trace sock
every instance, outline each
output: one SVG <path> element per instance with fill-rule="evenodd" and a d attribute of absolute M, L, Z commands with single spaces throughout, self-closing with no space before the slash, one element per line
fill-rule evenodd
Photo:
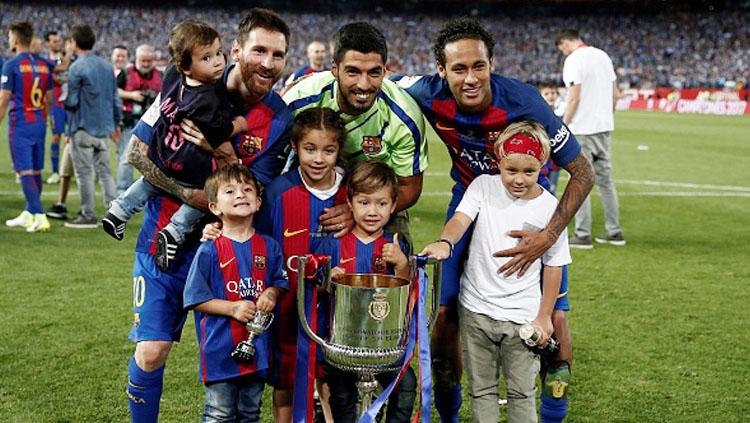
<path fill-rule="evenodd" d="M 568 398 L 556 399 L 543 395 L 541 398 L 541 404 L 540 411 L 542 423 L 560 423 L 564 420 L 568 413 Z"/>
<path fill-rule="evenodd" d="M 39 189 L 40 197 L 43 190 L 43 182 L 42 178 L 41 173 L 39 174 L 35 174 L 34 176 L 34 180 L 37 185 L 38 189 Z"/>
<path fill-rule="evenodd" d="M 60 147 L 60 143 L 51 143 L 50 148 L 50 159 L 52 171 L 54 173 L 59 173 L 59 163 Z"/>
<path fill-rule="evenodd" d="M 159 404 L 162 391 L 164 370 L 165 366 L 151 372 L 146 372 L 139 368 L 134 357 L 131 357 L 128 368 L 128 379 L 127 393 L 129 401 L 129 407 L 131 415 L 131 422 L 135 423 L 158 422 Z"/>
<path fill-rule="evenodd" d="M 42 195 L 36 180 L 35 175 L 24 175 L 20 177 L 20 183 L 26 199 L 26 210 L 33 214 L 43 213 L 44 211 L 42 207 L 40 196 Z"/>
<path fill-rule="evenodd" d="M 459 383 L 455 385 L 447 388 L 435 387 L 435 407 L 440 415 L 442 423 L 458 423 L 458 413 L 462 403 L 462 387 Z"/>

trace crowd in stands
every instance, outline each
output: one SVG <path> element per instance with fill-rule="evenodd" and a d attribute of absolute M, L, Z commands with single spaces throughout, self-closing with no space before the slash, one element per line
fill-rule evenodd
<path fill-rule="evenodd" d="M 511 17 L 499 15 L 482 17 L 483 23 L 492 30 L 498 43 L 495 49 L 496 67 L 500 73 L 533 83 L 548 80 L 561 80 L 562 57 L 554 47 L 554 34 L 563 27 L 579 28 L 585 42 L 607 51 L 613 59 L 621 84 L 630 87 L 723 87 L 731 82 L 748 85 L 750 73 L 750 12 L 733 10 L 710 13 L 681 13 L 638 15 L 585 15 L 558 17 L 543 16 Z M 190 17 L 208 22 L 221 33 L 228 51 L 237 18 L 243 12 L 239 9 L 177 8 L 29 5 L 9 4 L 0 9 L 0 24 L 4 27 L 13 20 L 31 20 L 40 34 L 50 30 L 60 30 L 64 33 L 74 22 L 91 24 L 99 37 L 96 48 L 100 54 L 108 55 L 114 45 L 123 44 L 133 50 L 139 44 L 146 42 L 154 45 L 163 61 L 167 59 L 166 46 L 170 28 L 179 21 Z M 434 60 L 431 50 L 431 39 L 448 18 L 415 14 L 409 15 L 369 14 L 338 16 L 320 14 L 280 13 L 296 30 L 292 39 L 286 74 L 304 65 L 306 44 L 315 39 L 327 40 L 342 23 L 356 20 L 371 21 L 383 30 L 389 43 L 389 64 L 396 73 L 418 74 L 434 72 Z"/>

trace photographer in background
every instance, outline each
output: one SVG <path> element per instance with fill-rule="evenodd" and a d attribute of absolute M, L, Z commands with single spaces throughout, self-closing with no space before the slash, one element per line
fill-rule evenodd
<path fill-rule="evenodd" d="M 130 138 L 134 125 L 154 101 L 161 88 L 161 73 L 155 66 L 155 51 L 153 47 L 146 44 L 137 46 L 134 64 L 127 67 L 125 71 L 126 82 L 123 88 L 118 88 L 118 92 L 123 104 L 122 136 L 121 140 L 115 140 L 118 144 L 118 155 L 117 190 L 118 194 L 124 192 L 133 182 L 133 172 L 132 167 L 127 160 L 127 155 L 122 153 L 127 150 L 125 145 Z"/>

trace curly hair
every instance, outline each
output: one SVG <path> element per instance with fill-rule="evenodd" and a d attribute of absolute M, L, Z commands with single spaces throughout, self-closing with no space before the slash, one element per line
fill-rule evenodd
<path fill-rule="evenodd" d="M 494 39 L 490 33 L 485 30 L 477 20 L 466 17 L 462 17 L 453 20 L 447 23 L 440 31 L 437 36 L 433 46 L 433 50 L 436 60 L 441 66 L 445 66 L 445 46 L 450 43 L 464 39 L 470 39 L 482 41 L 485 45 L 490 59 L 493 57 L 493 51 L 495 44 Z"/>

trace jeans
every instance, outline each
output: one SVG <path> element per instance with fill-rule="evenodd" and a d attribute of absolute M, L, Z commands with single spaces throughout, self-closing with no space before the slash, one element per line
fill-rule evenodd
<path fill-rule="evenodd" d="M 113 201 L 109 211 L 118 218 L 124 221 L 128 221 L 134 214 L 140 212 L 144 207 L 150 197 L 158 194 L 158 189 L 145 179 L 141 177 L 122 193 Z M 192 232 L 196 223 L 204 216 L 203 212 L 190 206 L 183 204 L 172 216 L 169 223 L 166 228 L 179 244 L 183 243 L 186 235 Z"/>
<path fill-rule="evenodd" d="M 99 180 L 103 191 L 105 207 L 109 207 L 110 203 L 115 199 L 115 187 L 110 168 L 108 153 L 108 139 L 94 137 L 82 130 L 77 130 L 73 136 L 72 152 L 76 177 L 79 185 L 82 216 L 89 218 L 96 218 L 95 205 L 95 190 L 94 171 Z"/>
<path fill-rule="evenodd" d="M 227 381 L 205 384 L 205 404 L 203 418 L 203 423 L 236 422 L 259 422 L 262 397 L 265 384 L 259 379 L 252 377 L 241 377 Z"/>
<path fill-rule="evenodd" d="M 468 378 L 473 418 L 473 422 L 497 422 L 499 418 L 498 395 L 499 374 L 501 370 L 507 383 L 508 413 L 508 422 L 537 422 L 535 398 L 535 380 L 540 368 L 539 358 L 526 346 L 518 334 L 518 329 L 521 325 L 512 322 L 495 320 L 485 315 L 473 312 L 459 304 L 459 321 L 463 363 Z"/>
<path fill-rule="evenodd" d="M 358 376 L 353 373 L 341 371 L 326 364 L 326 380 L 330 389 L 330 405 L 335 423 L 353 423 L 359 420 L 356 410 L 356 406 L 359 399 L 356 383 Z M 417 383 L 415 374 L 412 368 L 409 368 L 400 382 L 394 389 L 389 397 L 385 418 L 385 423 L 410 423 L 416 397 Z M 380 373 L 375 378 L 383 388 L 387 386 L 397 377 L 397 372 Z"/>
<path fill-rule="evenodd" d="M 589 135 L 575 135 L 581 145 L 582 152 L 592 165 L 596 176 L 596 184 L 603 202 L 606 235 L 615 235 L 621 232 L 619 221 L 619 209 L 618 198 L 614 183 L 611 176 L 612 167 L 611 160 L 611 131 Z M 591 236 L 592 226 L 591 195 L 588 195 L 575 216 L 575 236 L 581 238 Z"/>
<path fill-rule="evenodd" d="M 117 179 L 116 186 L 118 195 L 123 193 L 132 184 L 134 179 L 133 174 L 133 167 L 128 163 L 127 150 L 132 133 L 133 127 L 122 127 L 121 140 L 118 145 L 117 154 Z"/>

